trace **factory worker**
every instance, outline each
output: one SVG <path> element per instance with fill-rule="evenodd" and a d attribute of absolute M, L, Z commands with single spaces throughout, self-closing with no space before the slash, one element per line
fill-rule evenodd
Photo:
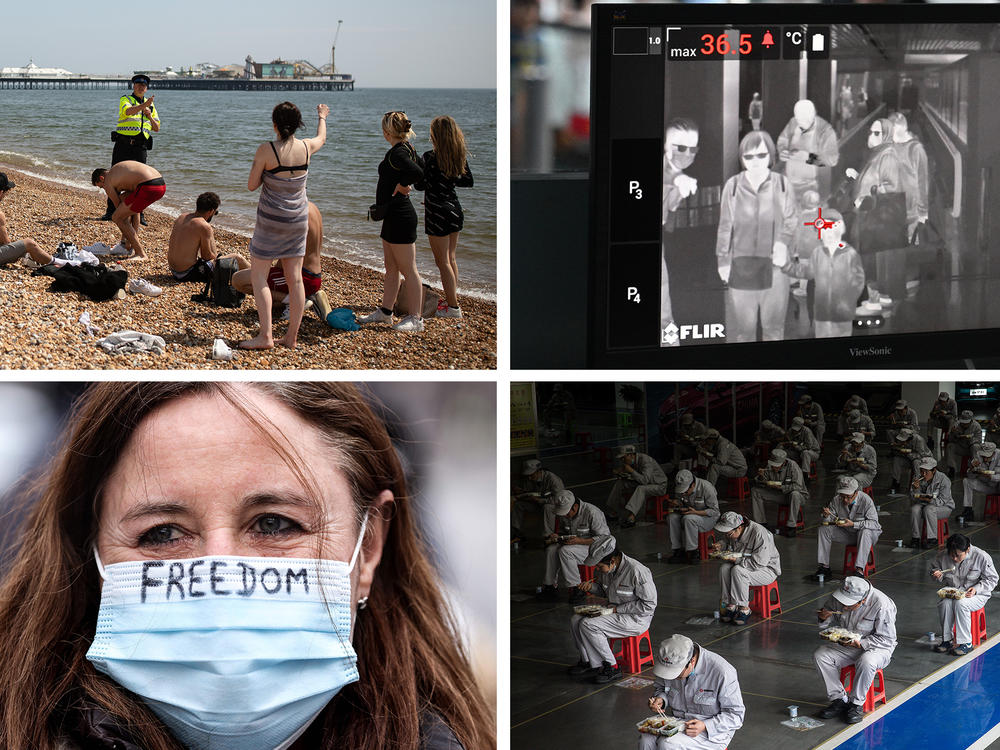
<path fill-rule="evenodd" d="M 937 463 L 932 457 L 926 457 L 919 462 L 919 476 L 915 478 L 910 487 L 910 495 L 913 502 L 911 509 L 911 539 L 908 547 L 915 548 L 920 546 L 922 524 L 927 537 L 922 547 L 928 549 L 937 546 L 937 520 L 949 516 L 955 505 L 951 490 L 951 480 L 937 469 Z"/>
<path fill-rule="evenodd" d="M 837 462 L 837 467 L 845 470 L 849 476 L 855 478 L 861 488 L 872 486 L 877 472 L 877 462 L 875 450 L 871 445 L 866 442 L 865 437 L 862 433 L 855 432 L 850 437 L 838 457 Z"/>
<path fill-rule="evenodd" d="M 968 537 L 962 534 L 952 534 L 947 541 L 946 550 L 940 553 L 931 565 L 930 574 L 942 586 L 958 588 L 966 592 L 962 599 L 943 598 L 939 600 L 938 611 L 942 629 L 942 642 L 932 649 L 939 653 L 951 653 L 960 657 L 972 650 L 971 613 L 985 606 L 998 582 L 998 575 L 991 555 L 983 550 L 972 545 Z M 949 639 L 954 627 L 954 640 Z"/>
<path fill-rule="evenodd" d="M 846 415 L 845 422 L 846 434 L 849 436 L 855 433 L 861 433 L 864 437 L 866 442 L 870 444 L 874 442 L 875 430 L 874 423 L 870 416 L 861 412 L 859 409 L 853 409 Z"/>
<path fill-rule="evenodd" d="M 707 429 L 705 425 L 696 419 L 691 412 L 685 412 L 680 418 L 678 425 L 678 433 L 677 440 L 674 445 L 674 464 L 678 465 L 680 461 L 685 460 L 694 461 L 697 456 L 697 446 L 705 436 Z"/>
<path fill-rule="evenodd" d="M 599 597 L 605 597 L 614 610 L 612 614 L 590 617 L 574 614 L 571 619 L 571 631 L 580 656 L 580 662 L 569 670 L 569 674 L 575 676 L 592 676 L 595 683 L 602 684 L 619 678 L 623 675 L 609 646 L 609 638 L 636 636 L 648 631 L 656 607 L 657 595 L 650 570 L 639 562 L 627 556 L 617 547 L 615 537 L 604 535 L 594 539 L 584 564 L 595 566 L 595 580 L 579 583 L 579 589 Z"/>
<path fill-rule="evenodd" d="M 767 502 L 789 507 L 789 516 L 783 533 L 790 538 L 795 538 L 800 508 L 809 498 L 801 468 L 788 458 L 784 450 L 777 448 L 770 453 L 766 466 L 759 469 L 756 476 L 751 483 L 751 496 L 754 521 L 767 527 L 767 515 L 764 503 Z"/>
<path fill-rule="evenodd" d="M 968 474 L 963 480 L 963 510 L 962 515 L 967 523 L 974 520 L 973 501 L 973 494 L 978 491 L 987 494 L 1000 494 L 1000 453 L 993 442 L 987 442 L 982 445 L 977 457 L 970 462 L 970 469 Z"/>
<path fill-rule="evenodd" d="M 667 493 L 667 477 L 660 465 L 651 457 L 637 451 L 634 445 L 623 445 L 616 455 L 622 464 L 613 472 L 617 478 L 609 495 L 607 506 L 611 519 L 618 519 L 623 513 L 622 528 L 629 528 L 635 525 L 636 516 L 645 510 L 646 499 Z"/>
<path fill-rule="evenodd" d="M 543 514 L 543 536 L 547 537 L 556 531 L 555 517 L 553 511 L 553 500 L 555 493 L 564 489 L 564 483 L 557 475 L 543 468 L 541 462 L 536 459 L 528 459 L 523 464 L 520 480 L 512 485 L 511 522 L 511 542 L 520 541 L 523 537 L 521 531 L 525 513 L 531 509 L 541 506 Z"/>
<path fill-rule="evenodd" d="M 890 495 L 899 495 L 903 472 L 910 472 L 910 479 L 918 477 L 919 463 L 923 458 L 931 457 L 931 452 L 922 437 L 909 427 L 905 427 L 895 432 L 890 442 L 890 460 L 892 480 Z"/>
<path fill-rule="evenodd" d="M 947 435 L 946 456 L 946 461 L 949 477 L 953 479 L 960 473 L 962 458 L 975 456 L 982 441 L 982 428 L 979 422 L 974 419 L 973 412 L 969 410 L 963 410 L 960 414 L 958 419 L 952 426 Z"/>
<path fill-rule="evenodd" d="M 746 624 L 750 615 L 750 587 L 773 583 L 781 572 L 779 554 L 776 548 L 773 535 L 761 525 L 731 511 L 721 517 L 714 529 L 723 537 L 715 546 L 717 550 L 740 552 L 744 557 L 737 563 L 723 562 L 720 568 L 721 597 L 722 605 L 720 621 L 740 625 Z"/>
<path fill-rule="evenodd" d="M 747 462 L 745 457 L 738 447 L 727 439 L 721 436 L 718 430 L 713 428 L 708 430 L 704 439 L 698 448 L 699 458 L 699 465 L 706 468 L 705 479 L 716 487 L 719 477 L 732 478 L 747 476 Z"/>
<path fill-rule="evenodd" d="M 670 711 L 674 717 L 687 720 L 683 731 L 669 738 L 640 734 L 638 750 L 723 750 L 732 740 L 734 733 L 742 726 L 745 712 L 736 669 L 719 655 L 700 646 L 684 635 L 675 634 L 660 643 L 657 649 L 653 668 L 654 692 L 648 703 L 652 711 Z"/>
<path fill-rule="evenodd" d="M 986 431 L 986 440 L 996 444 L 1000 439 L 1000 406 L 998 406 L 994 413 L 982 425 Z"/>
<path fill-rule="evenodd" d="M 935 458 L 940 460 L 940 446 L 941 432 L 947 435 L 958 416 L 957 403 L 948 392 L 942 391 L 931 408 L 927 424 L 927 441 Z"/>
<path fill-rule="evenodd" d="M 872 686 L 876 671 L 885 668 L 889 663 L 896 645 L 896 605 L 888 596 L 874 587 L 868 580 L 855 576 L 847 576 L 837 590 L 824 603 L 818 614 L 819 628 L 840 627 L 858 634 L 860 638 L 849 645 L 827 643 L 814 650 L 813 661 L 823 680 L 830 703 L 819 715 L 823 720 L 842 716 L 848 724 L 861 722 L 864 716 L 863 706 L 868 689 Z M 855 676 L 850 695 L 846 692 L 840 678 L 841 668 L 854 664 Z"/>
<path fill-rule="evenodd" d="M 567 490 L 560 490 L 554 497 L 553 515 L 564 520 L 560 530 L 565 533 L 561 536 L 554 533 L 546 537 L 546 564 L 541 599 L 555 600 L 557 596 L 557 582 L 560 576 L 564 584 L 571 589 L 570 603 L 583 600 L 586 595 L 575 588 L 581 581 L 578 567 L 587 556 L 595 537 L 609 534 L 609 529 L 603 512 L 594 505 L 580 500 Z"/>
<path fill-rule="evenodd" d="M 832 573 L 829 564 L 832 542 L 857 546 L 855 575 L 863 577 L 869 555 L 882 531 L 873 499 L 859 488 L 857 480 L 849 476 L 840 476 L 837 481 L 837 490 L 830 504 L 822 510 L 823 525 L 818 528 L 818 544 L 817 551 L 818 567 L 814 579 L 821 575 L 828 579 Z"/>
<path fill-rule="evenodd" d="M 675 480 L 674 497 L 668 502 L 673 510 L 668 517 L 671 545 L 674 553 L 668 560 L 672 563 L 699 563 L 698 534 L 711 530 L 720 514 L 716 490 L 714 486 L 705 480 L 696 477 L 688 470 L 682 470 L 677 473 Z"/>
<path fill-rule="evenodd" d="M 869 415 L 868 405 L 865 399 L 859 395 L 854 394 L 846 401 L 842 410 L 838 418 L 838 435 L 845 436 L 856 430 L 851 430 L 847 425 L 847 421 L 852 411 L 856 411 L 865 416 Z"/>
<path fill-rule="evenodd" d="M 809 428 L 816 438 L 817 441 L 821 447 L 825 430 L 825 420 L 822 408 L 818 403 L 814 401 L 810 395 L 804 394 L 798 400 L 799 407 L 797 416 L 803 417 L 805 426 Z"/>
<path fill-rule="evenodd" d="M 817 461 L 819 457 L 819 444 L 813 432 L 806 426 L 803 417 L 797 416 L 792 419 L 791 424 L 781 444 L 790 458 L 798 462 L 805 477 L 809 476 L 812 462 Z"/>
<path fill-rule="evenodd" d="M 913 431 L 917 431 L 919 427 L 919 422 L 917 413 L 903 398 L 896 402 L 894 411 L 889 415 L 889 425 L 887 429 L 887 440 L 892 443 L 898 431 L 903 428 L 908 428 Z"/>
<path fill-rule="evenodd" d="M 761 423 L 760 428 L 755 435 L 755 443 L 766 445 L 769 447 L 777 443 L 784 438 L 786 432 L 782 428 L 770 420 L 765 419 Z"/>

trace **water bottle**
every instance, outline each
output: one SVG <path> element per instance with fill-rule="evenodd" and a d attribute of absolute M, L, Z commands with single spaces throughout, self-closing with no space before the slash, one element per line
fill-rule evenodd
<path fill-rule="evenodd" d="M 542 592 L 542 586 L 537 586 L 535 592 L 537 594 L 541 594 Z"/>
<path fill-rule="evenodd" d="M 718 624 L 720 619 L 720 614 L 719 610 L 717 610 L 713 612 L 714 621 L 715 619 L 716 623 L 717 624 Z"/>
<path fill-rule="evenodd" d="M 657 560 L 658 562 L 662 562 L 662 552 L 657 552 Z"/>
<path fill-rule="evenodd" d="M 820 573 L 819 575 L 818 573 L 818 583 L 823 584 L 825 578 L 824 574 Z"/>
<path fill-rule="evenodd" d="M 788 709 L 790 718 L 794 719 L 797 718 L 798 706 L 796 705 L 791 705 L 787 707 Z"/>

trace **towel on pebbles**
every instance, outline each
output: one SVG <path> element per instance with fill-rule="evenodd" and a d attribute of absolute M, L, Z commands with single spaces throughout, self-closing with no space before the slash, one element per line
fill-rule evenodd
<path fill-rule="evenodd" d="M 124 330 L 109 335 L 101 339 L 96 343 L 109 354 L 124 354 L 153 352 L 162 355 L 165 351 L 165 341 L 161 337 L 130 330 Z"/>
<path fill-rule="evenodd" d="M 131 251 L 125 248 L 120 242 L 112 248 L 101 241 L 82 249 L 88 251 L 97 256 L 115 256 L 126 257 L 131 255 Z"/>
<path fill-rule="evenodd" d="M 125 287 L 129 275 L 123 270 L 111 271 L 103 263 L 95 266 L 69 266 L 57 267 L 53 265 L 46 265 L 34 270 L 32 276 L 46 275 L 55 279 L 49 290 L 56 292 L 76 291 L 95 301 L 105 301 L 114 298 L 118 291 Z"/>

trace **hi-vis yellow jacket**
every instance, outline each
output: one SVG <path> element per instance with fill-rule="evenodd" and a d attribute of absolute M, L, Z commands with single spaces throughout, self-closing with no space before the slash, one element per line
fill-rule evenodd
<path fill-rule="evenodd" d="M 139 99 L 129 93 L 120 97 L 118 121 L 116 132 L 125 136 L 132 137 L 141 135 L 147 139 L 151 137 L 151 126 L 150 119 L 141 111 L 131 115 L 126 115 L 126 110 L 141 103 Z M 154 104 L 150 111 L 153 117 L 160 120 Z"/>

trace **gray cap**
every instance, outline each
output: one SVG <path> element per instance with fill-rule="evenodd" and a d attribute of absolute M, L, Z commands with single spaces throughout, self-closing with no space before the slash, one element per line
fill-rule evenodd
<path fill-rule="evenodd" d="M 946 401 L 950 399 L 950 394 L 947 392 L 943 391 L 939 393 L 938 399 L 944 401 Z"/>
<path fill-rule="evenodd" d="M 624 457 L 626 455 L 632 455 L 636 454 L 636 449 L 634 445 L 624 445 L 619 448 L 617 453 L 617 457 L 620 458 Z"/>
<path fill-rule="evenodd" d="M 792 423 L 793 427 L 802 427 L 805 423 L 802 417 L 797 416 L 792 419 Z"/>
<path fill-rule="evenodd" d="M 681 415 L 680 422 L 681 424 L 688 425 L 693 424 L 694 420 L 694 416 L 691 412 L 687 412 Z"/>
<path fill-rule="evenodd" d="M 992 442 L 984 442 L 981 447 L 981 454 L 987 457 L 991 457 L 996 450 L 996 445 Z"/>
<path fill-rule="evenodd" d="M 855 394 L 850 397 L 848 403 L 854 406 L 858 406 L 861 402 L 861 397 Z"/>
<path fill-rule="evenodd" d="M 541 464 L 540 460 L 534 459 L 524 461 L 522 474 L 526 476 L 530 475 L 541 469 Z"/>
<path fill-rule="evenodd" d="M 848 496 L 852 495 L 859 489 L 859 484 L 855 477 L 843 475 L 838 478 L 837 485 L 837 494 Z"/>
<path fill-rule="evenodd" d="M 715 439 L 720 437 L 720 434 L 718 430 L 714 428 L 711 428 L 706 431 L 705 438 L 710 439 Z"/>
<path fill-rule="evenodd" d="M 900 442 L 904 442 L 909 439 L 913 435 L 913 431 L 909 428 L 902 428 L 896 433 L 895 440 Z"/>
<path fill-rule="evenodd" d="M 833 592 L 833 597 L 843 604 L 849 606 L 857 603 L 866 598 L 872 590 L 872 584 L 863 578 L 858 576 L 848 575 L 838 589 Z"/>
<path fill-rule="evenodd" d="M 908 407 L 908 402 L 905 400 L 901 399 L 896 402 L 895 407 L 897 409 L 904 409 Z"/>
<path fill-rule="evenodd" d="M 761 427 L 764 428 L 770 429 L 775 427 L 774 423 L 770 420 L 766 419 L 761 422 Z"/>
<path fill-rule="evenodd" d="M 610 535 L 602 535 L 595 538 L 589 548 L 589 552 L 583 563 L 584 565 L 593 566 L 615 551 L 616 547 L 616 541 L 614 537 Z"/>
<path fill-rule="evenodd" d="M 865 443 L 865 437 L 863 433 L 859 432 L 853 432 L 850 437 L 849 440 L 856 443 Z"/>
<path fill-rule="evenodd" d="M 919 461 L 918 466 L 919 469 L 924 469 L 929 470 L 937 468 L 937 461 L 932 457 L 924 457 Z"/>
<path fill-rule="evenodd" d="M 802 405 L 808 404 L 812 402 L 812 398 L 809 394 L 804 394 L 799 398 L 798 403 Z"/>
<path fill-rule="evenodd" d="M 576 498 L 572 492 L 568 490 L 560 490 L 554 494 L 554 512 L 556 516 L 566 516 L 576 502 Z"/>
<path fill-rule="evenodd" d="M 787 458 L 787 453 L 782 449 L 778 448 L 771 451 L 768 460 L 768 464 L 771 466 L 778 467 L 782 466 Z"/>
<path fill-rule="evenodd" d="M 731 511 L 727 511 L 718 520 L 714 527 L 715 530 L 723 533 L 731 531 L 744 523 L 744 518 L 738 513 Z"/>
<path fill-rule="evenodd" d="M 659 644 L 654 661 L 653 672 L 655 676 L 665 680 L 674 680 L 684 671 L 694 654 L 694 642 L 688 637 L 679 634 L 675 634 Z"/>
<path fill-rule="evenodd" d="M 853 419 L 858 419 L 861 415 L 860 409 L 853 409 L 848 412 L 848 416 Z"/>
<path fill-rule="evenodd" d="M 692 472 L 686 469 L 682 469 L 676 474 L 675 481 L 675 491 L 681 493 L 686 491 L 694 483 L 694 476 Z"/>
<path fill-rule="evenodd" d="M 958 421 L 964 424 L 968 424 L 973 420 L 974 416 L 972 410 L 963 410 L 960 414 Z"/>

